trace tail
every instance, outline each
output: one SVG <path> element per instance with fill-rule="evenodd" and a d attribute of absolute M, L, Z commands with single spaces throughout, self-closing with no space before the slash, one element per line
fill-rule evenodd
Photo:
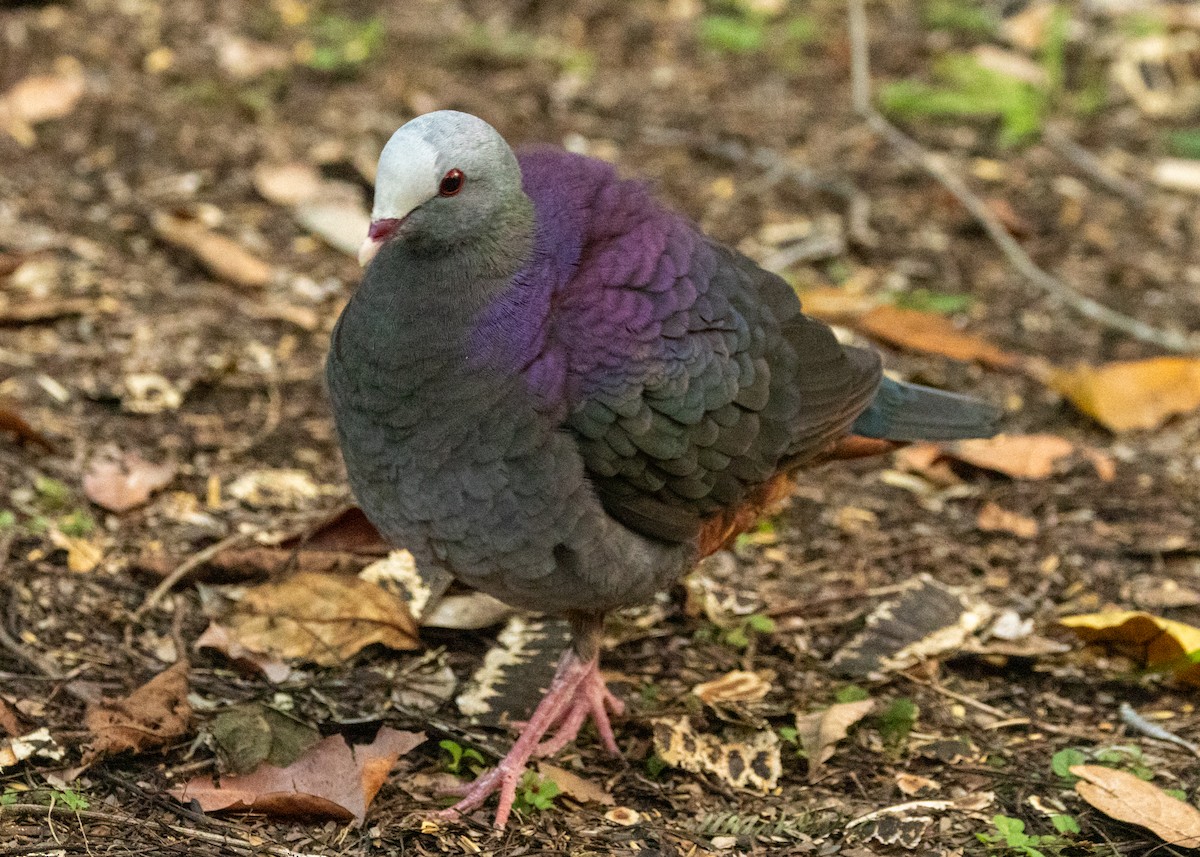
<path fill-rule="evenodd" d="M 870 405 L 857 419 L 849 431 L 855 435 L 896 441 L 945 440 L 990 437 L 998 433 L 1002 410 L 975 398 L 915 384 L 895 381 L 885 377 Z"/>

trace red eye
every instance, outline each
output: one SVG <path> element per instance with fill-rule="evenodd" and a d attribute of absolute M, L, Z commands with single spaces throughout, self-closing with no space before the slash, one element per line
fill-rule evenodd
<path fill-rule="evenodd" d="M 465 183 L 465 177 L 461 170 L 456 168 L 448 171 L 441 181 L 439 188 L 439 195 L 445 197 L 453 196 L 459 193 Z"/>

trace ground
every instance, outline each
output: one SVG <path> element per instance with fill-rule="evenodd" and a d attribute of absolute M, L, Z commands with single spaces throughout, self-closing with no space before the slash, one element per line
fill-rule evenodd
<path fill-rule="evenodd" d="M 0 396 L 54 444 L 52 452 L 0 432 L 0 508 L 14 512 L 1 561 L 0 694 L 29 727 L 48 726 L 67 757 L 0 769 L 0 787 L 27 803 L 82 794 L 87 811 L 0 812 L 0 854 L 513 854 L 914 853 L 844 829 L 849 820 L 906 801 L 903 773 L 937 781 L 919 800 L 993 793 L 976 811 L 934 811 L 915 854 L 983 853 L 993 814 L 1024 819 L 1030 832 L 1054 833 L 1039 804 L 1076 817 L 1082 833 L 1038 846 L 1048 854 L 1182 854 L 1085 806 L 1050 766 L 1059 750 L 1133 746 L 1157 783 L 1194 799 L 1200 762 L 1188 752 L 1130 729 L 1117 713 L 1125 702 L 1184 737 L 1198 733 L 1195 689 L 1075 650 L 1024 658 L 951 652 L 906 671 L 851 682 L 828 664 L 894 584 L 925 574 L 1033 622 L 1038 633 L 1069 642 L 1054 620 L 1111 604 L 1130 607 L 1165 578 L 1200 587 L 1200 415 L 1193 412 L 1152 431 L 1111 435 L 1029 376 L 883 348 L 889 370 L 1005 404 L 1008 432 L 1049 432 L 1112 456 L 1117 475 L 1105 483 L 1085 460 L 1038 481 L 963 471 L 966 489 L 932 502 L 906 489 L 889 457 L 811 470 L 769 533 L 737 547 L 734 574 L 775 623 L 742 647 L 685 608 L 682 587 L 661 603 L 656 624 L 623 626 L 604 660 L 631 702 L 616 730 L 628 764 L 605 757 L 589 736 L 557 759 L 641 814 L 630 827 L 569 799 L 519 817 L 497 838 L 480 818 L 423 832 L 416 812 L 433 804 L 411 781 L 444 766 L 435 739 L 402 758 L 361 825 L 206 816 L 165 795 L 180 778 L 212 767 L 212 749 L 193 740 L 216 710 L 238 701 L 289 698 L 297 716 L 328 733 L 380 723 L 466 741 L 453 699 L 425 715 L 398 701 L 392 685 L 430 653 L 370 649 L 338 666 L 308 669 L 282 688 L 235 671 L 211 651 L 190 654 L 194 727 L 163 750 L 101 758 L 67 784 L 87 736 L 78 685 L 121 698 L 176 660 L 171 623 L 189 644 L 206 626 L 196 588 L 183 584 L 136 623 L 132 617 L 158 580 L 140 560 L 151 546 L 180 561 L 240 529 L 284 532 L 348 500 L 320 376 L 329 330 L 360 274 L 353 258 L 311 237 L 286 208 L 255 191 L 256 164 L 311 163 L 369 197 L 370 164 L 391 132 L 416 112 L 448 106 L 484 115 L 513 143 L 562 143 L 614 161 L 720 239 L 764 259 L 772 224 L 802 224 L 846 237 L 850 198 L 866 205 L 870 230 L 786 270 L 800 286 L 865 285 L 866 291 L 969 295 L 954 321 L 1007 350 L 1064 365 L 1156 356 L 1155 348 L 1082 318 L 1019 276 L 951 196 L 868 129 L 850 109 L 849 50 L 842 4 L 485 0 L 366 3 L 84 0 L 60 5 L 25 2 L 0 9 L 0 92 L 30 74 L 82 67 L 87 91 L 69 114 L 0 140 Z M 1004 147 L 990 120 L 898 121 L 1008 214 L 1028 255 L 1082 293 L 1164 329 L 1200 329 L 1200 255 L 1194 199 L 1157 190 L 1145 179 L 1174 123 L 1146 118 L 1098 73 L 1109 98 L 1097 109 L 1051 108 L 1064 133 L 1126 172 L 1143 196 L 1136 204 L 1038 140 Z M 803 759 L 785 747 L 783 780 L 770 794 L 732 788 L 715 777 L 651 765 L 651 718 L 687 713 L 708 732 L 722 725 L 688 690 L 734 669 L 770 671 L 771 691 L 746 719 L 776 730 L 862 686 L 883 712 L 911 699 L 919 712 L 907 737 L 879 719 L 864 721 L 811 782 Z M 936 56 L 995 38 L 931 25 L 916 2 L 884 2 L 870 8 L 875 83 L 928 76 Z M 85 463 L 109 444 L 179 465 L 170 493 L 120 516 L 88 505 L 80 484 Z M 270 263 L 265 283 L 233 284 L 161 237 L 155 218 L 185 211 Z M 249 470 L 298 468 L 326 490 L 284 509 L 239 502 L 219 492 Z M 36 520 L 78 513 L 95 518 L 103 561 L 76 572 Z M 1082 92 L 1120 28 L 1110 20 L 1081 18 L 1067 46 L 1068 86 Z M 465 679 L 496 637 L 494 630 L 426 634 L 426 646 Z M 976 516 L 988 502 L 1038 522 L 1032 538 L 980 530 Z M 733 45 L 756 25 L 704 37 L 716 11 L 754 22 L 746 6 L 763 8 L 765 44 Z M 810 170 L 807 182 L 763 165 L 758 151 Z M 945 738 L 965 742 L 955 762 L 920 749 Z M 254 40 L 247 59 L 219 59 L 232 39 Z M 1154 612 L 1200 625 L 1195 604 Z M 144 375 L 160 387 L 152 402 L 133 389 Z M 41 305 L 32 319 L 11 311 Z"/>

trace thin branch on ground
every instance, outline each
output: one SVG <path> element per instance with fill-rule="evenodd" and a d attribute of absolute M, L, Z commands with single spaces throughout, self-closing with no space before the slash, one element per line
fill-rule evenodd
<path fill-rule="evenodd" d="M 852 101 L 854 109 L 870 129 L 885 139 L 907 159 L 924 170 L 954 196 L 980 226 L 1018 273 L 1049 296 L 1070 307 L 1088 319 L 1163 349 L 1178 352 L 1200 351 L 1200 338 L 1158 328 L 1115 310 L 1081 294 L 1037 265 L 1016 240 L 1011 236 L 982 199 L 972 191 L 962 179 L 916 141 L 887 120 L 871 103 L 868 35 L 864 0 L 848 0 L 849 35 L 851 46 Z"/>
<path fill-rule="evenodd" d="M 253 533 L 237 533 L 208 546 L 192 555 L 162 580 L 159 584 L 146 598 L 131 617 L 130 628 L 140 622 L 142 618 L 160 602 L 170 590 L 196 569 L 223 551 L 252 538 Z"/>
<path fill-rule="evenodd" d="M 1136 183 L 1114 171 L 1093 154 L 1074 140 L 1061 128 L 1051 123 L 1043 131 L 1042 140 L 1049 148 L 1069 162 L 1101 187 L 1140 207 L 1146 204 L 1147 196 L 1142 187 Z"/>

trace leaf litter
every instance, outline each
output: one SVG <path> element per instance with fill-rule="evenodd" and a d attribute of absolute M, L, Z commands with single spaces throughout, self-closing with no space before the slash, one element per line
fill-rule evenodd
<path fill-rule="evenodd" d="M 1167 794 L 1160 788 L 1130 773 L 1102 765 L 1075 765 L 1068 770 L 1080 780 L 1073 786 L 1081 798 L 1101 812 L 1117 820 L 1147 828 L 1170 845 L 1186 848 L 1200 848 L 1200 811 L 1184 801 Z"/>
<path fill-rule="evenodd" d="M 368 808 L 397 761 L 426 740 L 425 733 L 401 731 L 386 727 L 381 727 L 372 743 L 349 745 L 343 735 L 332 735 L 314 744 L 290 765 L 280 767 L 264 761 L 252 774 L 223 776 L 219 784 L 206 776 L 198 776 L 169 792 L 181 803 L 195 800 L 205 812 L 226 811 L 250 812 L 274 817 L 329 818 L 363 824 Z"/>

